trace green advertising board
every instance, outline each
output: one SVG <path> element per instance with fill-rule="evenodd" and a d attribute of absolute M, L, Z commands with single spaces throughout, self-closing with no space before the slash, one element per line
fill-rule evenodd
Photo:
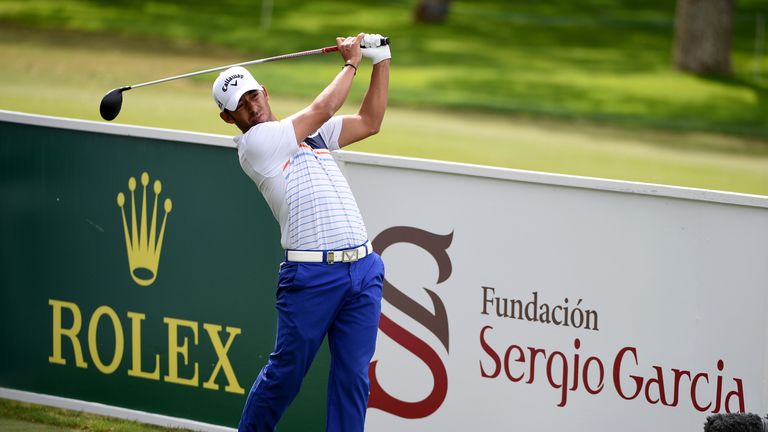
<path fill-rule="evenodd" d="M 0 366 L 0 387 L 93 402 L 235 428 L 250 387 L 273 347 L 276 319 L 274 305 L 277 268 L 282 258 L 277 224 L 255 186 L 240 169 L 236 151 L 231 147 L 195 144 L 174 140 L 84 130 L 0 121 L 0 338 L 3 344 Z M 321 430 L 324 426 L 328 355 L 322 349 L 297 398 L 280 425 L 287 430 Z M 109 130 L 110 125 L 100 125 L 96 130 Z"/>

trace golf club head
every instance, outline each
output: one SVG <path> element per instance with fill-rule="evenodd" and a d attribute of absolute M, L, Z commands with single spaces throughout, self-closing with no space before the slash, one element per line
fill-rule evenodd
<path fill-rule="evenodd" d="M 112 90 L 105 95 L 102 100 L 100 106 L 100 113 L 103 119 L 110 121 L 117 117 L 121 109 L 123 99 L 122 92 L 131 88 L 132 87 L 120 87 Z"/>

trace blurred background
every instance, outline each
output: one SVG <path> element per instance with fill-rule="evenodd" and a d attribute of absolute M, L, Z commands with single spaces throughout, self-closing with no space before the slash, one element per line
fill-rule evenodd
<path fill-rule="evenodd" d="M 768 195 L 768 47 L 766 43 L 767 0 L 608 0 L 488 1 L 401 0 L 377 2 L 286 0 L 109 0 L 0 0 L 0 109 L 101 121 L 97 110 L 102 96 L 113 88 L 252 59 L 333 45 L 335 36 L 367 32 L 384 34 L 392 39 L 390 105 L 381 134 L 348 149 L 523 169 Z M 215 73 L 127 92 L 118 123 L 233 135 L 238 131 L 220 120 L 210 93 Z M 256 78 L 270 90 L 272 109 L 282 118 L 307 105 L 338 72 L 342 60 L 334 53 L 249 67 Z M 371 64 L 363 63 L 344 112 L 354 112 L 365 91 Z"/>

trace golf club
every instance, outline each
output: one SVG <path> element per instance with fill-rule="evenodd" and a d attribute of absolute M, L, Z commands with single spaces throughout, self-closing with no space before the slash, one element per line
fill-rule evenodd
<path fill-rule="evenodd" d="M 240 66 L 244 66 L 269 62 L 332 52 L 338 51 L 338 46 L 331 46 L 317 49 L 286 54 L 213 68 L 184 74 L 156 80 L 133 85 L 116 88 L 108 92 L 103 98 L 100 105 L 100 113 L 103 119 L 110 121 L 116 118 L 121 109 L 123 98 L 122 93 L 127 90 L 161 83 L 173 80 L 190 77 L 227 69 L 231 67 Z M 380 45 L 389 45 L 389 38 L 382 38 Z"/>

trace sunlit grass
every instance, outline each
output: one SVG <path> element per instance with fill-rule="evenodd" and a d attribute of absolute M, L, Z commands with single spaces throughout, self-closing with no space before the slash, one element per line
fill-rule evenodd
<path fill-rule="evenodd" d="M 262 28 L 260 3 L 231 0 L 216 2 L 168 0 L 160 1 L 0 0 L 0 19 L 36 26 L 145 37 L 170 44 L 207 45 L 199 50 L 215 56 L 223 46 L 244 60 L 334 44 L 333 36 L 371 30 L 392 36 L 394 54 L 391 99 L 396 105 L 464 109 L 570 119 L 582 119 L 625 126 L 707 131 L 768 138 L 768 61 L 762 74 L 755 76 L 755 19 L 758 14 L 768 15 L 768 0 L 739 1 L 734 28 L 733 52 L 735 76 L 727 79 L 704 79 L 673 71 L 671 61 L 675 1 L 662 0 L 605 2 L 601 0 L 529 2 L 511 2 L 498 0 L 454 1 L 448 22 L 443 25 L 415 25 L 412 19 L 413 0 L 360 4 L 351 0 L 283 0 L 275 2 L 270 29 Z M 276 64 L 255 71 L 277 93 L 310 98 L 326 81 L 327 74 L 340 64 L 336 55 L 325 58 Z M 133 80 L 152 80 L 138 74 Z M 158 55 L 163 53 L 163 44 L 157 44 Z"/>
<path fill-rule="evenodd" d="M 147 425 L 134 422 L 90 414 L 78 411 L 61 409 L 0 398 L 0 430 L 14 432 L 54 432 L 77 431 L 82 430 L 96 432 L 152 432 L 169 431 L 184 432 L 184 429 L 173 429 Z"/>
<path fill-rule="evenodd" d="M 432 66 L 425 68 L 393 65 L 393 76 L 409 76 L 404 85 L 393 82 L 390 90 L 395 101 L 387 114 L 381 134 L 349 147 L 353 150 L 541 171 L 667 184 L 768 195 L 768 148 L 765 141 L 709 134 L 651 131 L 632 123 L 626 129 L 580 121 L 566 121 L 498 113 L 417 109 L 404 106 L 396 100 L 411 97 L 432 85 L 433 96 L 461 108 L 465 102 L 453 92 L 440 93 L 440 85 L 431 81 Z M 133 38 L 94 36 L 68 32 L 44 31 L 16 28 L 0 28 L 0 58 L 14 59 L 0 68 L 0 109 L 78 118 L 101 121 L 97 109 L 102 96 L 111 88 L 243 60 L 241 53 L 220 49 L 213 51 L 193 46 L 175 46 L 160 50 L 158 41 Z M 231 135 L 237 131 L 220 120 L 209 92 L 213 74 L 192 79 L 182 80 L 125 92 L 123 109 L 116 121 L 122 123 Z M 340 69 L 334 58 L 324 57 L 278 62 L 250 68 L 258 79 L 270 89 L 272 108 L 282 118 L 304 107 Z M 728 93 L 729 84 L 690 77 L 679 78 L 671 71 L 648 79 L 638 72 L 633 79 L 650 81 L 640 88 L 624 88 L 612 77 L 599 77 L 595 85 L 600 91 L 583 100 L 611 105 L 622 99 L 626 111 L 650 109 L 642 105 L 630 105 L 630 95 L 647 92 L 654 82 L 660 87 L 650 92 L 663 92 L 678 88 L 694 93 L 721 92 L 736 100 L 750 96 L 742 90 Z M 362 67 L 344 112 L 351 112 L 362 97 L 370 64 Z M 590 84 L 584 72 L 567 77 L 567 72 L 557 72 L 548 77 L 527 76 L 555 86 L 561 80 Z M 502 105 L 509 103 L 502 90 L 485 100 Z M 728 115 L 728 104 L 725 108 L 701 106 L 700 110 L 712 110 L 711 116 Z M 35 86 L 21 85 L 20 76 Z M 494 79 L 486 70 L 481 76 Z M 459 67 L 448 72 L 462 74 Z"/>

